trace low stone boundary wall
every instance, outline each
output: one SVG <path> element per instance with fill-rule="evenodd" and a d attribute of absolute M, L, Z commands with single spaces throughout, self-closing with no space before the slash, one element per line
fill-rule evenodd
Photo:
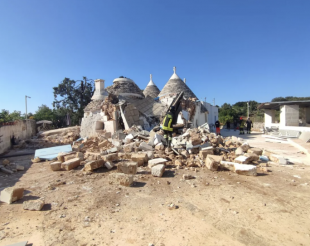
<path fill-rule="evenodd" d="M 17 140 L 25 140 L 36 134 L 36 122 L 33 120 L 22 120 L 20 121 L 16 121 L 16 122 L 5 125 L 1 125 L 0 128 L 0 154 L 4 153 L 7 150 L 11 147 L 11 137 L 14 135 Z"/>

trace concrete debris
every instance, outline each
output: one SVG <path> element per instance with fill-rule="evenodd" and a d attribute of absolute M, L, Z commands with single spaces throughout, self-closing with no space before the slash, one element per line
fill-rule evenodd
<path fill-rule="evenodd" d="M 23 198 L 24 190 L 24 188 L 8 187 L 1 191 L 0 197 L 0 201 L 3 202 L 8 203 L 6 204 L 11 204 L 16 201 L 22 198 Z"/>
<path fill-rule="evenodd" d="M 24 201 L 23 204 L 23 209 L 25 210 L 36 211 L 40 211 L 43 207 L 45 204 L 44 200 L 42 199 L 37 199 L 39 200 L 34 200 Z"/>
<path fill-rule="evenodd" d="M 130 174 L 135 175 L 137 172 L 138 163 L 133 161 L 128 161 L 130 162 L 122 162 L 118 164 L 117 169 L 118 172 L 126 174 Z"/>

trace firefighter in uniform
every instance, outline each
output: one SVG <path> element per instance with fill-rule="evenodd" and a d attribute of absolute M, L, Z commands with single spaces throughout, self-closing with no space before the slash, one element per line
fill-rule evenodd
<path fill-rule="evenodd" d="M 164 130 L 164 137 L 167 143 L 168 148 L 171 148 L 172 136 L 173 130 L 172 123 L 174 118 L 175 108 L 176 107 L 172 106 L 168 113 L 166 115 L 163 121 L 162 129 Z"/>

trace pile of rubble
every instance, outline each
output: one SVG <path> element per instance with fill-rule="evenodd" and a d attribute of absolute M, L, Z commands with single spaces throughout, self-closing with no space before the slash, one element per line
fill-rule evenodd
<path fill-rule="evenodd" d="M 24 166 L 16 164 L 17 163 L 11 163 L 8 159 L 4 159 L 0 165 L 0 171 L 1 171 L 6 174 L 12 174 L 17 171 L 23 171 L 25 169 Z"/>
<path fill-rule="evenodd" d="M 36 136 L 31 139 L 25 141 L 26 144 L 27 145 L 23 146 L 31 149 L 37 149 L 56 146 L 68 144 L 71 144 L 80 137 L 80 128 L 81 127 L 77 126 L 75 127 L 62 128 L 58 129 L 41 132 L 39 132 Z"/>
<path fill-rule="evenodd" d="M 256 148 L 251 148 L 248 143 L 237 137 L 228 137 L 224 138 L 213 133 L 210 133 L 208 123 L 198 128 L 183 130 L 182 134 L 178 135 L 174 133 L 172 143 L 171 149 L 165 147 L 166 143 L 163 136 L 163 132 L 160 128 L 154 129 L 150 132 L 144 130 L 139 126 L 134 126 L 125 131 L 118 131 L 111 135 L 111 133 L 103 133 L 98 137 L 79 139 L 72 144 L 72 152 L 68 153 L 58 153 L 57 161 L 51 162 L 50 166 L 53 171 L 68 171 L 75 168 L 80 167 L 81 171 L 88 174 L 99 168 L 115 169 L 118 172 L 111 172 L 109 179 L 110 183 L 116 183 L 128 186 L 133 185 L 133 175 L 135 175 L 140 167 L 146 167 L 153 176 L 160 177 L 164 174 L 166 168 L 184 169 L 206 168 L 212 171 L 222 171 L 229 170 L 241 175 L 256 176 L 258 166 L 262 172 L 268 172 L 267 167 L 270 160 L 282 164 L 286 164 L 286 160 L 270 152 Z"/>

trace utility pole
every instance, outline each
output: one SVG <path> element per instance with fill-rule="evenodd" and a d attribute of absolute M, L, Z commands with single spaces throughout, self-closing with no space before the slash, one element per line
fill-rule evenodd
<path fill-rule="evenodd" d="M 25 105 L 26 109 L 25 118 L 27 121 L 27 98 L 32 98 L 26 95 L 25 96 Z"/>

